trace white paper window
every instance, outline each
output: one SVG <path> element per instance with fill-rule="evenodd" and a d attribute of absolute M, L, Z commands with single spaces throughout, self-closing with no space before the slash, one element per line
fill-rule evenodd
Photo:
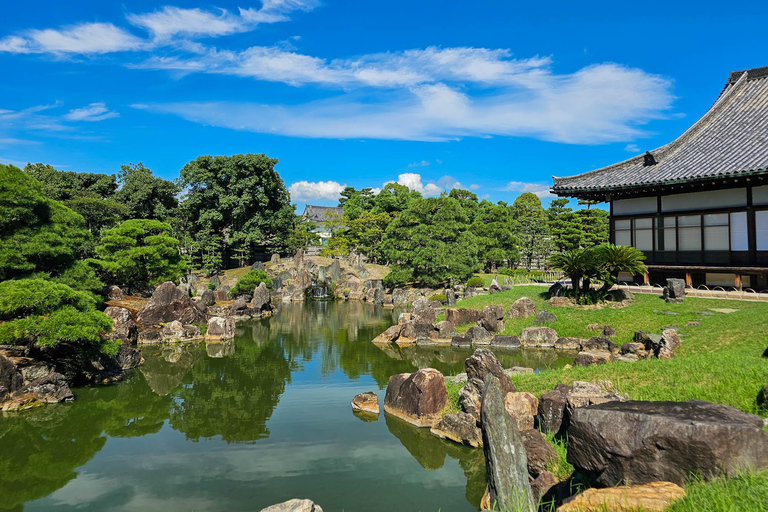
<path fill-rule="evenodd" d="M 730 228 L 731 250 L 734 251 L 748 251 L 747 218 L 746 212 L 735 212 L 730 214 Z"/>
<path fill-rule="evenodd" d="M 727 251 L 730 247 L 729 241 L 728 214 L 706 214 L 704 217 L 704 244 L 705 250 L 712 251 Z"/>
<path fill-rule="evenodd" d="M 768 250 L 768 211 L 755 211 L 756 221 L 757 250 Z"/>
<path fill-rule="evenodd" d="M 698 216 L 684 216 L 678 217 L 678 231 L 679 251 L 701 251 L 701 218 Z"/>
<path fill-rule="evenodd" d="M 644 251 L 653 251 L 653 220 L 649 218 L 643 219 L 635 219 L 634 223 L 635 227 L 635 241 L 634 246 L 638 249 Z"/>
<path fill-rule="evenodd" d="M 614 236 L 615 240 L 615 244 L 621 246 L 631 246 L 631 220 L 616 220 L 614 225 L 615 227 L 615 231 Z"/>

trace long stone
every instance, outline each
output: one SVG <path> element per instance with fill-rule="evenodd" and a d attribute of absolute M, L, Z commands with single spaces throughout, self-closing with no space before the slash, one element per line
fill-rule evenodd
<path fill-rule="evenodd" d="M 557 512 L 600 512 L 607 510 L 614 512 L 633 512 L 640 510 L 647 512 L 660 512 L 667 509 L 673 503 L 686 495 L 685 491 L 677 485 L 670 482 L 654 482 L 648 484 L 630 487 L 621 486 L 605 489 L 592 488 L 576 496 L 559 508 Z"/>
<path fill-rule="evenodd" d="M 515 421 L 505 410 L 501 385 L 498 378 L 493 375 L 488 375 L 482 397 L 481 426 L 490 500 L 491 505 L 501 512 L 535 512 L 528 475 L 526 451 Z"/>
<path fill-rule="evenodd" d="M 261 510 L 261 512 L 323 512 L 322 508 L 310 500 L 306 499 L 293 499 L 282 503 L 270 506 Z"/>

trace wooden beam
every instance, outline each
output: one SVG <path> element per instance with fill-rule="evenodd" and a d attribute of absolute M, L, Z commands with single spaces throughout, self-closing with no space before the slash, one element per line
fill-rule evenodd
<path fill-rule="evenodd" d="M 686 272 L 685 277 L 685 282 L 687 287 L 692 287 L 692 277 L 690 272 Z"/>

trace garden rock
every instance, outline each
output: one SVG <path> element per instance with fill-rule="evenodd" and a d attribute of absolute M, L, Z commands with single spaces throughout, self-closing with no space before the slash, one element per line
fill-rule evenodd
<path fill-rule="evenodd" d="M 463 336 L 454 336 L 451 340 L 451 346 L 458 348 L 471 348 L 472 342 L 470 339 Z"/>
<path fill-rule="evenodd" d="M 548 290 L 548 294 L 550 298 L 559 297 L 563 295 L 565 288 L 562 283 L 556 281 Z"/>
<path fill-rule="evenodd" d="M 251 303 L 252 308 L 258 312 L 272 309 L 271 308 L 271 295 L 266 283 L 262 282 L 254 290 L 253 297 Z"/>
<path fill-rule="evenodd" d="M 459 326 L 477 322 L 482 320 L 483 315 L 482 311 L 474 309 L 454 308 L 449 308 L 445 310 L 446 320 L 450 322 L 455 326 Z"/>
<path fill-rule="evenodd" d="M 617 289 L 609 292 L 607 297 L 609 301 L 616 302 L 629 302 L 634 301 L 634 294 L 627 290 L 621 289 Z"/>
<path fill-rule="evenodd" d="M 13 361 L 2 355 L 0 355 L 0 388 L 4 388 L 6 395 L 14 393 L 22 387 L 23 383 L 23 378 L 21 372 Z"/>
<path fill-rule="evenodd" d="M 497 279 L 493 278 L 489 286 L 489 292 L 490 294 L 494 294 L 498 293 L 502 291 L 502 289 L 497 280 Z"/>
<path fill-rule="evenodd" d="M 520 338 L 521 344 L 522 347 L 531 348 L 553 348 L 559 337 L 554 329 L 547 327 L 530 327 L 522 330 Z"/>
<path fill-rule="evenodd" d="M 607 337 L 614 336 L 616 335 L 616 331 L 613 327 L 609 325 L 605 325 L 603 328 L 603 333 L 602 331 L 603 336 Z"/>
<path fill-rule="evenodd" d="M 613 352 L 617 350 L 617 344 L 609 338 L 602 336 L 598 337 L 593 337 L 587 340 L 582 343 L 582 350 L 593 351 L 604 351 Z"/>
<path fill-rule="evenodd" d="M 432 324 L 436 321 L 436 311 L 432 306 L 429 300 L 425 297 L 421 297 L 414 302 L 411 311 L 411 317 L 414 322 Z"/>
<path fill-rule="evenodd" d="M 74 400 L 74 395 L 70 389 L 67 381 L 63 374 L 52 372 L 29 383 L 24 386 L 20 393 L 27 394 L 31 394 L 39 401 L 50 403 L 59 403 Z"/>
<path fill-rule="evenodd" d="M 206 314 L 199 309 L 189 296 L 177 287 L 174 283 L 169 281 L 158 286 L 149 301 L 137 314 L 137 323 L 144 326 L 156 325 L 177 320 L 185 324 L 189 324 L 206 321 Z"/>
<path fill-rule="evenodd" d="M 680 346 L 682 342 L 675 329 L 665 329 L 662 333 L 660 343 L 654 349 L 654 355 L 660 359 L 670 359 L 675 356 L 675 352 Z"/>
<path fill-rule="evenodd" d="M 430 432 L 443 439 L 448 439 L 457 443 L 471 446 L 476 448 L 482 446 L 482 433 L 476 422 L 475 417 L 470 414 L 463 412 L 445 415 L 431 428 Z"/>
<path fill-rule="evenodd" d="M 478 325 L 476 325 L 471 327 L 465 334 L 465 338 L 471 340 L 472 344 L 483 345 L 489 345 L 493 337 L 491 333 L 483 327 Z"/>
<path fill-rule="evenodd" d="M 566 410 L 568 417 L 578 408 L 615 401 L 620 401 L 625 400 L 621 396 L 606 389 L 613 387 L 609 382 L 605 382 L 605 387 L 599 384 L 581 381 L 575 381 L 571 390 L 567 395 L 567 408 Z"/>
<path fill-rule="evenodd" d="M 163 341 L 163 337 L 162 332 L 158 329 L 147 329 L 139 333 L 137 344 L 149 344 L 160 343 Z"/>
<path fill-rule="evenodd" d="M 580 338 L 568 337 L 561 337 L 555 342 L 554 347 L 555 349 L 560 350 L 578 351 L 581 350 L 582 344 L 586 341 Z"/>
<path fill-rule="evenodd" d="M 666 280 L 668 285 L 663 288 L 663 296 L 667 303 L 682 303 L 685 297 L 685 281 L 682 279 L 670 278 Z"/>
<path fill-rule="evenodd" d="M 500 511 L 531 512 L 535 511 L 528 475 L 527 458 L 521 436 L 513 418 L 505 412 L 503 398 L 503 391 L 499 381 L 495 376 L 491 375 L 485 384 L 482 404 L 481 425 L 490 503 L 497 505 Z"/>
<path fill-rule="evenodd" d="M 531 484 L 532 495 L 534 502 L 539 502 L 547 493 L 551 488 L 558 484 L 557 478 L 549 471 L 543 471 Z"/>
<path fill-rule="evenodd" d="M 508 313 L 508 317 L 512 319 L 527 318 L 536 315 L 538 311 L 533 301 L 527 297 L 521 297 L 514 302 Z"/>
<path fill-rule="evenodd" d="M 534 479 L 546 471 L 548 466 L 557 460 L 557 454 L 551 445 L 547 442 L 542 433 L 534 429 L 529 429 L 520 432 L 522 441 L 526 451 L 528 474 Z"/>
<path fill-rule="evenodd" d="M 455 307 L 456 305 L 456 295 L 454 291 L 454 290 L 449 288 L 445 290 L 446 301 L 446 305 L 450 307 Z"/>
<path fill-rule="evenodd" d="M 520 348 L 520 341 L 518 337 L 513 335 L 495 335 L 491 340 L 490 344 L 492 347 L 507 348 Z"/>
<path fill-rule="evenodd" d="M 214 291 L 207 289 L 203 291 L 200 297 L 200 301 L 203 306 L 207 308 L 215 304 Z"/>
<path fill-rule="evenodd" d="M 484 307 L 481 313 L 482 315 L 481 325 L 489 332 L 498 332 L 503 330 L 505 326 L 504 321 L 505 313 L 504 308 L 498 305 L 489 305 Z"/>
<path fill-rule="evenodd" d="M 447 391 L 443 376 L 437 369 L 427 368 L 410 374 L 404 373 L 391 376 L 387 388 L 384 401 L 384 411 L 389 413 L 417 426 L 421 427 L 432 426 L 440 420 L 441 413 L 448 400 Z"/>
<path fill-rule="evenodd" d="M 574 387 L 563 384 L 557 384 L 554 390 L 544 394 L 539 399 L 536 420 L 538 428 L 547 433 L 558 434 L 562 433 L 567 427 L 567 417 L 565 417 L 567 405 L 567 397 Z"/>
<path fill-rule="evenodd" d="M 499 380 L 502 391 L 505 397 L 507 393 L 516 392 L 514 385 L 510 379 L 504 372 L 503 368 L 496 357 L 490 350 L 483 348 L 477 348 L 471 357 L 465 359 L 465 367 L 468 378 L 468 380 L 477 379 L 485 383 L 489 374 L 493 375 Z"/>
<path fill-rule="evenodd" d="M 537 412 L 538 406 L 538 400 L 533 394 L 526 392 L 515 392 L 506 394 L 504 402 L 506 411 L 515 419 L 518 430 L 522 431 L 534 429 L 534 418 Z"/>
<path fill-rule="evenodd" d="M 435 324 L 433 334 L 437 339 L 451 339 L 458 334 L 455 329 L 452 323 L 446 321 L 442 321 Z"/>
<path fill-rule="evenodd" d="M 225 318 L 216 316 L 208 320 L 207 329 L 205 336 L 205 341 L 218 341 L 235 338 L 235 321 L 231 318 Z"/>
<path fill-rule="evenodd" d="M 184 325 L 177 320 L 175 320 L 165 325 L 162 329 L 163 341 L 170 342 L 190 341 L 201 337 L 201 331 L 197 326 L 191 325 Z"/>
<path fill-rule="evenodd" d="M 621 345 L 621 354 L 624 355 L 634 354 L 640 358 L 646 358 L 649 354 L 645 347 L 644 343 L 633 342 L 629 342 Z"/>
<path fill-rule="evenodd" d="M 669 481 L 683 486 L 694 473 L 707 480 L 734 475 L 749 468 L 758 469 L 768 466 L 768 435 L 762 429 L 762 419 L 728 406 L 712 404 L 698 399 L 684 402 L 611 402 L 574 410 L 570 418 L 568 460 L 579 471 L 594 478 L 600 485 L 613 486 L 623 482 L 634 485 L 660 481 Z"/>
<path fill-rule="evenodd" d="M 109 287 L 108 294 L 108 299 L 112 300 L 116 300 L 120 301 L 125 299 L 123 292 L 118 286 L 113 285 Z"/>
<path fill-rule="evenodd" d="M 476 378 L 474 379 L 468 379 L 466 385 L 459 391 L 459 401 L 462 411 L 470 415 L 474 418 L 477 425 L 479 425 L 481 419 L 480 412 L 481 414 L 482 391 L 485 383 L 481 380 Z"/>
<path fill-rule="evenodd" d="M 126 341 L 130 344 L 135 344 L 138 340 L 138 329 L 128 309 L 120 307 L 109 306 L 103 312 L 113 320 L 113 326 L 112 330 L 109 334 L 109 339 L 118 339 Z"/>
<path fill-rule="evenodd" d="M 609 363 L 614 359 L 611 353 L 606 351 L 583 351 L 578 353 L 574 361 L 574 366 L 579 366 L 586 367 Z"/>
<path fill-rule="evenodd" d="M 323 512 L 322 508 L 310 500 L 306 499 L 293 499 L 282 503 L 270 506 L 261 510 L 260 512 Z"/>
<path fill-rule="evenodd" d="M 380 411 L 378 403 L 378 397 L 375 392 L 370 391 L 368 392 L 360 393 L 354 397 L 351 403 L 352 409 L 354 410 L 378 414 Z"/>
<path fill-rule="evenodd" d="M 603 489 L 591 488 L 569 500 L 562 506 L 558 508 L 558 512 L 601 512 L 605 510 L 616 512 L 633 512 L 639 510 L 647 512 L 660 512 L 668 509 L 672 503 L 684 497 L 686 493 L 683 488 L 670 482 L 653 482 L 648 484 L 628 487 L 622 486 Z"/>
<path fill-rule="evenodd" d="M 551 307 L 565 307 L 573 305 L 571 301 L 568 297 L 551 297 L 548 302 Z"/>
<path fill-rule="evenodd" d="M 557 319 L 556 316 L 547 311 L 542 311 L 537 314 L 534 323 L 537 326 L 542 325 L 546 325 L 554 323 Z"/>
<path fill-rule="evenodd" d="M 398 340 L 402 331 L 404 327 L 404 324 L 397 324 L 390 327 L 376 337 L 373 341 L 375 343 L 385 343 L 394 342 Z"/>

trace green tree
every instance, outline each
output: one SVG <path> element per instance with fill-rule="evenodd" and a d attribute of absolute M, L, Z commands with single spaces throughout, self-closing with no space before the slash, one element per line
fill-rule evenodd
<path fill-rule="evenodd" d="M 446 197 L 438 197 L 415 202 L 388 225 L 383 242 L 384 253 L 391 264 L 393 270 L 387 277 L 387 284 L 391 286 L 412 283 L 436 286 L 454 277 L 464 281 L 478 268 L 477 246 L 469 225 L 467 216 L 457 199 Z"/>
<path fill-rule="evenodd" d="M 302 216 L 295 216 L 293 226 L 286 241 L 286 253 L 294 253 L 299 249 L 305 249 L 310 246 L 314 246 L 320 244 L 320 237 L 316 230 L 315 224 L 307 220 Z"/>
<path fill-rule="evenodd" d="M 340 195 L 339 206 L 344 207 L 344 219 L 353 220 L 359 218 L 363 212 L 371 210 L 374 206 L 375 196 L 372 188 L 364 188 L 358 191 L 353 187 L 346 187 Z"/>
<path fill-rule="evenodd" d="M 394 216 L 408 208 L 414 201 L 418 201 L 422 199 L 422 195 L 418 192 L 398 183 L 391 182 L 386 184 L 373 200 L 375 211 L 388 213 Z"/>
<path fill-rule="evenodd" d="M 287 239 L 294 224 L 295 213 L 283 181 L 274 168 L 278 161 L 263 154 L 240 154 L 231 156 L 201 156 L 185 165 L 181 172 L 178 183 L 186 192 L 181 208 L 191 234 L 204 233 L 197 250 L 208 249 L 216 243 L 224 265 L 228 264 L 234 248 L 244 247 L 249 261 L 258 250 L 275 252 L 288 247 Z M 198 252 L 197 260 L 205 260 L 205 252 Z"/>
<path fill-rule="evenodd" d="M 365 255 L 375 262 L 383 261 L 384 256 L 382 250 L 382 243 L 386 230 L 392 219 L 390 215 L 384 212 L 374 213 L 374 211 L 364 211 L 357 219 L 348 219 L 345 223 L 345 228 L 335 231 L 328 243 L 323 249 L 323 255 L 331 257 L 348 255 L 352 250 Z"/>
<path fill-rule="evenodd" d="M 568 276 L 571 281 L 574 294 L 578 299 L 581 291 L 588 291 L 591 280 L 599 275 L 600 264 L 595 253 L 594 249 L 577 248 L 557 253 L 552 254 L 550 258 L 549 263 L 552 267 L 561 270 Z M 583 285 L 580 290 L 580 284 L 583 280 Z"/>
<path fill-rule="evenodd" d="M 461 189 L 453 189 L 449 192 L 448 196 L 457 200 L 467 215 L 469 223 L 473 223 L 476 215 L 479 210 L 479 204 L 477 195 L 469 191 Z"/>
<path fill-rule="evenodd" d="M 600 277 L 605 281 L 600 291 L 603 293 L 607 292 L 612 286 L 618 282 L 618 274 L 622 272 L 627 272 L 636 275 L 647 272 L 646 266 L 643 262 L 646 258 L 642 251 L 630 246 L 619 246 L 608 243 L 595 247 L 594 251 L 601 271 Z"/>
<path fill-rule="evenodd" d="M 471 229 L 477 241 L 479 259 L 484 268 L 493 272 L 498 266 L 506 263 L 510 265 L 518 261 L 520 256 L 517 247 L 518 240 L 515 235 L 516 225 L 510 208 L 501 204 L 496 205 L 484 200 L 480 205 Z"/>
<path fill-rule="evenodd" d="M 148 219 L 166 221 L 178 205 L 177 195 L 180 189 L 172 182 L 154 176 L 151 170 L 140 163 L 121 165 L 121 170 L 118 174 L 118 180 L 121 186 L 115 194 L 115 199 L 127 208 L 127 219 Z"/>
<path fill-rule="evenodd" d="M 517 197 L 512 206 L 512 214 L 517 226 L 518 246 L 522 262 L 529 271 L 535 261 L 546 260 L 552 249 L 552 244 L 546 215 L 539 198 L 534 193 L 526 192 Z"/>
<path fill-rule="evenodd" d="M 96 248 L 97 259 L 88 260 L 100 269 L 107 281 L 129 289 L 144 285 L 151 285 L 170 280 L 176 280 L 187 268 L 179 252 L 179 241 L 170 236 L 171 226 L 158 220 L 132 219 L 123 222 L 118 227 L 105 231 L 99 244 Z"/>

